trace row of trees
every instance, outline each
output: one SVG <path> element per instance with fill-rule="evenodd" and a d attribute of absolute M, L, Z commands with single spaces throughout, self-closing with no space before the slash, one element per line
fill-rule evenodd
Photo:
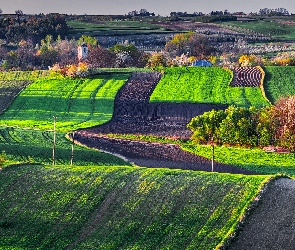
<path fill-rule="evenodd" d="M 55 39 L 59 34 L 62 38 L 68 33 L 68 27 L 66 21 L 66 16 L 59 14 L 48 14 L 46 15 L 42 14 L 31 16 L 25 15 L 20 11 L 16 11 L 16 15 L 12 15 L 9 17 L 0 17 L 0 39 L 6 39 L 7 44 L 11 43 L 17 43 L 22 40 L 26 40 L 30 39 L 36 43 L 45 38 L 48 34 L 53 36 Z"/>
<path fill-rule="evenodd" d="M 225 110 L 213 110 L 205 113 L 192 119 L 188 126 L 193 132 L 192 139 L 195 143 L 202 144 L 212 143 L 232 145 L 255 146 L 260 146 L 262 147 L 271 145 L 283 147 L 295 151 L 295 96 L 283 97 L 272 107 L 267 107 L 259 109 L 254 107 L 247 108 L 235 107 L 231 106 Z"/>

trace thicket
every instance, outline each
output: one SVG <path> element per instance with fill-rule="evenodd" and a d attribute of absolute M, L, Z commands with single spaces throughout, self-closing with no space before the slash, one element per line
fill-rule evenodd
<path fill-rule="evenodd" d="M 281 146 L 294 152 L 295 146 L 295 126 L 294 122 L 295 118 L 295 96 L 292 97 L 282 97 L 273 107 L 257 108 L 253 107 L 247 108 L 231 106 L 225 110 L 212 110 L 194 118 L 191 121 L 187 126 L 193 131 L 192 139 L 194 143 L 201 144 L 212 143 L 234 145 L 259 146 L 263 147 L 268 145 Z"/>

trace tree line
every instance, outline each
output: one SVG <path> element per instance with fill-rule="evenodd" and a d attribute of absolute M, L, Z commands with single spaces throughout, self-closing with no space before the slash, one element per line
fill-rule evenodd
<path fill-rule="evenodd" d="M 57 39 L 58 35 L 64 38 L 68 31 L 68 28 L 65 15 L 60 14 L 56 13 L 52 14 L 42 14 L 30 16 L 31 15 L 23 15 L 22 11 L 18 10 L 15 15 L 5 16 L 0 16 L 0 39 L 5 39 L 7 44 L 12 43 L 18 43 L 22 40 L 26 40 L 31 39 L 34 43 L 38 42 L 46 37 L 46 35 L 50 35 Z"/>

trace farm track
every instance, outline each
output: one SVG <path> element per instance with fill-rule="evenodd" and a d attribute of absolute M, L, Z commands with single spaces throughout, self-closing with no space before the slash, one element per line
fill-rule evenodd
<path fill-rule="evenodd" d="M 106 134 L 110 133 L 121 134 L 141 134 L 172 137 L 176 137 L 184 139 L 189 139 L 191 135 L 191 131 L 186 126 L 192 117 L 203 113 L 212 109 L 225 109 L 228 105 L 196 104 L 149 103 L 149 98 L 161 77 L 161 73 L 136 73 L 131 76 L 126 84 L 120 89 L 115 98 L 114 111 L 112 120 L 105 124 L 95 127 L 76 131 L 75 136 L 75 141 L 80 144 L 119 155 L 123 156 L 136 165 L 154 168 L 176 168 L 181 169 L 211 171 L 211 161 L 205 158 L 184 151 L 177 145 L 145 142 L 111 138 L 104 136 L 98 136 L 98 134 Z M 245 174 L 254 174 L 254 172 L 228 165 L 215 162 L 214 171 L 223 172 Z"/>
<path fill-rule="evenodd" d="M 87 146 L 93 148 L 105 151 L 115 155 L 120 155 L 136 165 L 151 168 L 166 168 L 190 170 L 211 171 L 212 169 L 212 165 L 211 160 L 205 158 L 185 151 L 180 148 L 179 145 L 172 144 L 156 143 L 114 138 L 109 138 L 105 136 L 101 136 L 84 131 L 78 131 L 75 135 L 75 141 Z M 214 172 L 219 172 L 241 174 L 257 174 L 255 172 L 216 162 L 214 164 Z"/>

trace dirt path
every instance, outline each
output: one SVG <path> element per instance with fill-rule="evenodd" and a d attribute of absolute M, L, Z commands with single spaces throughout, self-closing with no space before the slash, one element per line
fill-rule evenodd
<path fill-rule="evenodd" d="M 295 180 L 283 178 L 276 180 L 270 184 L 258 205 L 253 211 L 251 215 L 246 219 L 244 227 L 232 244 L 227 248 L 230 250 L 251 250 L 255 249 L 264 250 L 295 250 Z"/>
<path fill-rule="evenodd" d="M 80 131 L 75 134 L 75 141 L 92 148 L 109 152 L 113 154 L 122 156 L 129 161 L 139 166 L 154 168 L 172 168 L 188 170 L 192 170 L 211 171 L 212 167 L 211 160 L 182 150 L 178 145 L 170 144 L 154 143 L 114 138 L 109 138 L 105 136 L 101 136 L 84 131 Z M 222 172 L 240 174 L 257 174 L 254 172 L 233 166 L 215 162 L 214 165 L 214 172 Z"/>

